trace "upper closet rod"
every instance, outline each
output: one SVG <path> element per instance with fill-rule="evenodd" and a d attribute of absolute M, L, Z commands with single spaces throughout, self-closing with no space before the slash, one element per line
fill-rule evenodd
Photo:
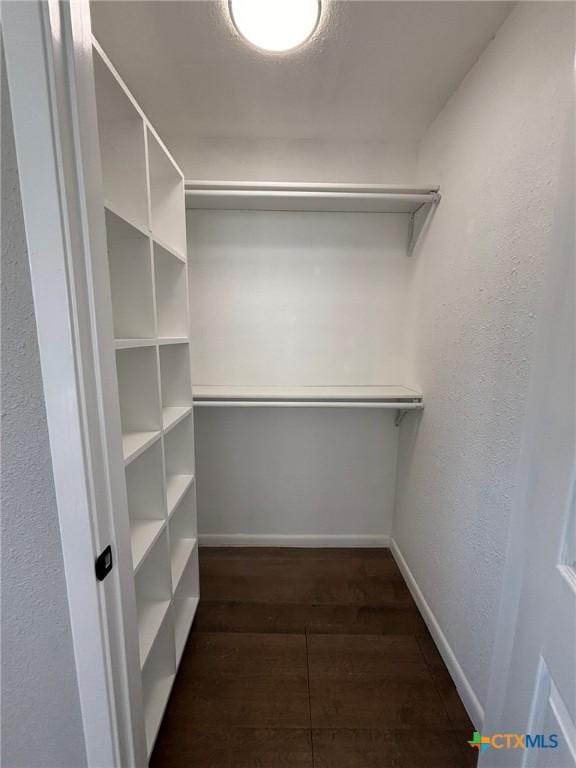
<path fill-rule="evenodd" d="M 233 182 L 235 183 L 185 181 L 187 208 L 211 209 L 237 209 L 315 211 L 340 211 L 412 213 L 423 205 L 435 205 L 441 200 L 437 187 L 410 186 L 398 187 L 380 185 L 316 184 Z"/>
<path fill-rule="evenodd" d="M 192 209 L 313 212 L 343 212 L 398 213 L 409 214 L 407 249 L 408 256 L 412 253 L 417 237 L 415 229 L 415 215 L 424 208 L 430 211 L 441 201 L 438 185 L 423 186 L 409 185 L 410 186 L 300 183 L 261 182 L 225 182 L 185 180 L 186 208 Z"/>
<path fill-rule="evenodd" d="M 394 185 L 370 184 L 294 182 L 273 182 L 201 180 L 185 179 L 186 188 L 192 190 L 208 190 L 239 191 L 244 190 L 265 191 L 324 192 L 369 193 L 410 194 L 428 194 L 440 191 L 438 185 Z"/>

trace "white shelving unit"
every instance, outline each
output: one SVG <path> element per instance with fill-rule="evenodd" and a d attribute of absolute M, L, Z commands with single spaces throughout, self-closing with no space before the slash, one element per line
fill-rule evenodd
<path fill-rule="evenodd" d="M 408 214 L 407 255 L 411 255 L 418 234 L 415 226 L 416 214 L 423 209 L 429 211 L 441 201 L 439 185 L 375 185 L 292 183 L 228 182 L 185 180 L 186 208 L 201 210 L 248 210 L 259 211 L 391 213 Z"/>
<path fill-rule="evenodd" d="M 181 172 L 100 47 L 94 41 L 94 63 L 104 187 L 104 199 L 122 435 L 138 628 L 139 665 L 142 673 L 142 707 L 148 755 L 152 750 L 199 599 L 193 420 L 186 251 L 184 184 Z"/>
<path fill-rule="evenodd" d="M 238 386 L 194 385 L 193 390 L 195 407 L 284 407 L 371 408 L 396 410 L 397 427 L 408 410 L 420 410 L 424 408 L 423 393 L 401 385 L 309 386 L 282 387 L 278 386 Z"/>
<path fill-rule="evenodd" d="M 439 187 L 435 185 L 408 185 L 402 186 L 378 185 L 274 183 L 245 182 L 224 182 L 185 180 L 187 209 L 229 210 L 308 211 L 345 212 L 415 213 L 422 205 L 435 204 L 440 201 Z"/>
<path fill-rule="evenodd" d="M 196 341 L 200 359 L 193 385 L 194 405 L 199 408 L 367 408 L 395 410 L 397 426 L 408 411 L 424 409 L 423 393 L 401 384 L 387 384 L 405 371 L 402 356 L 386 329 L 396 328 L 403 307 L 392 307 L 406 280 L 406 265 L 397 263 L 406 229 L 406 253 L 410 254 L 424 219 L 441 200 L 439 185 L 368 185 L 315 183 L 185 181 L 187 209 L 200 234 L 191 238 L 192 270 L 198 290 L 193 307 L 198 319 Z M 365 373 L 366 381 L 374 382 L 374 367 L 385 368 L 380 384 L 322 385 L 323 380 L 350 380 L 351 366 Z M 385 238 L 392 266 L 387 272 L 379 270 L 372 256 L 378 246 L 378 237 Z M 310 386 L 268 386 L 265 377 L 269 369 L 271 381 L 289 381 L 288 375 L 315 383 Z M 363 277 L 369 270 L 379 284 L 396 286 L 392 301 L 390 290 L 377 295 Z M 383 338 L 379 360 L 374 360 L 374 347 L 363 339 Z M 366 292 L 366 310 L 359 310 L 354 290 Z M 245 258 L 247 279 L 236 265 Z M 336 228 L 345 247 L 341 248 L 332 235 Z M 337 283 L 353 286 L 349 291 L 334 289 Z M 227 308 L 219 314 L 213 311 L 214 306 Z M 352 315 L 349 325 L 345 319 L 347 310 Z M 334 340 L 343 337 L 337 351 Z M 354 358 L 356 347 L 365 350 Z"/>
<path fill-rule="evenodd" d="M 423 395 L 419 391 L 400 385 L 357 385 L 335 386 L 235 386 L 209 385 L 194 385 L 193 389 L 195 405 L 202 406 L 217 404 L 244 405 L 248 406 L 260 403 L 272 405 L 276 404 L 299 405 L 325 403 L 332 406 L 357 404 L 366 406 L 395 407 L 422 406 Z"/>

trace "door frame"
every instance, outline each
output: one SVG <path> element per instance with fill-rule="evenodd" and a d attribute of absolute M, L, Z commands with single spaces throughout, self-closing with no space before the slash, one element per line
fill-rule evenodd
<path fill-rule="evenodd" d="M 113 340 L 112 319 L 92 55 L 92 40 L 88 0 L 52 0 L 7 1 L 2 3 L 2 31 L 11 103 L 49 436 L 77 679 L 88 766 L 103 768 L 147 765 L 142 703 L 136 613 Z M 95 579 L 95 558 L 108 544 L 112 546 L 113 568 L 102 582 Z"/>

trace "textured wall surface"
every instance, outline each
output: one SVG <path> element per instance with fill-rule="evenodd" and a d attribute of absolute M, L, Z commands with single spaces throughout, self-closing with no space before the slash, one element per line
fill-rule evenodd
<path fill-rule="evenodd" d="M 1 629 L 2 651 L 2 765 L 8 768 L 80 768 L 86 761 L 56 504 L 51 464 L 32 296 L 7 85 L 2 66 L 1 99 L 2 288 L 1 297 L 2 344 L 1 369 L 2 407 L 1 436 L 2 465 L 1 484 L 2 508 L 1 532 L 2 538 L 2 614 Z"/>
<path fill-rule="evenodd" d="M 379 141 L 268 138 L 256 139 L 204 137 L 200 138 L 188 137 L 186 141 L 179 144 L 177 157 L 186 177 L 190 179 L 250 181 L 313 182 L 407 184 L 416 182 L 417 143 L 390 143 Z"/>
<path fill-rule="evenodd" d="M 522 432 L 533 340 L 543 272 L 549 252 L 562 134 L 570 101 L 573 71 L 573 6 L 567 3 L 525 3 L 517 6 L 431 128 L 421 146 L 420 174 L 441 183 L 443 199 L 418 251 L 413 304 L 415 379 L 425 393 L 426 407 L 421 420 L 407 418 L 402 427 L 394 537 L 482 706 L 485 700 L 499 598 L 507 530 Z"/>
<path fill-rule="evenodd" d="M 194 359 L 193 382 L 199 384 L 337 385 L 406 383 L 409 365 L 406 306 L 414 262 L 406 257 L 408 216 L 388 214 L 248 211 L 197 211 L 188 211 L 187 222 L 190 272 L 191 336 Z"/>

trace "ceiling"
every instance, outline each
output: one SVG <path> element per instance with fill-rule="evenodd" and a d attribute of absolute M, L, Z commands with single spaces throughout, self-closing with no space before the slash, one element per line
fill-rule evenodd
<path fill-rule="evenodd" d="M 179 145 L 188 138 L 285 139 L 315 139 L 398 142 L 418 141 L 494 35 L 513 4 L 501 2 L 398 2 L 339 0 L 323 3 L 323 18 L 315 39 L 293 54 L 263 54 L 247 46 L 230 27 L 226 0 L 150 1 L 99 0 L 92 4 L 93 32 L 168 145 Z"/>

